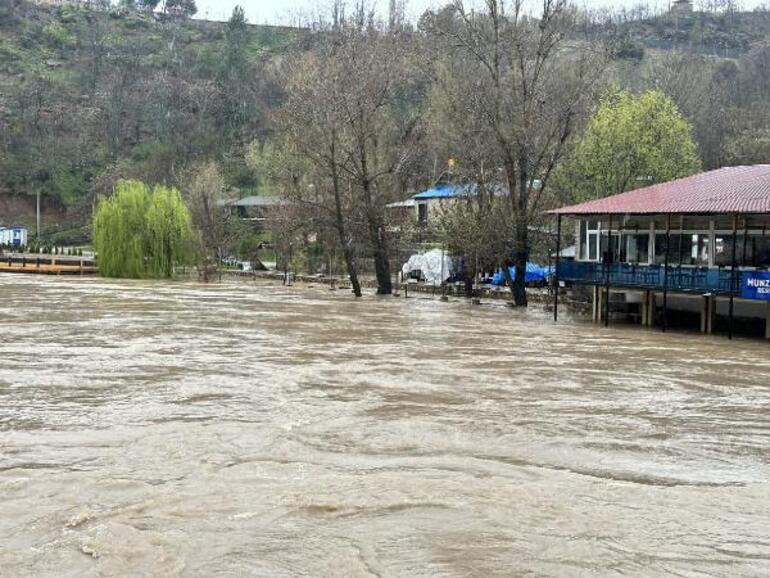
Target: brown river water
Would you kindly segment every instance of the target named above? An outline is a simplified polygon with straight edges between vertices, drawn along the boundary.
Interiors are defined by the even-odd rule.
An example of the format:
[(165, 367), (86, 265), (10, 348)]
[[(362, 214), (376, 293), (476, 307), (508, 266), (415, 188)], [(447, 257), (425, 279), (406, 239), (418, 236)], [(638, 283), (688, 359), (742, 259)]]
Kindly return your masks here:
[(514, 311), (493, 304), (475, 308), (463, 300), (353, 298), (344, 292), (247, 282), (218, 284), (127, 282), (0, 275), (0, 575), (4, 577), (189, 576), (660, 576), (770, 576), (770, 346), (764, 342), (564, 322), (555, 325), (544, 311)]

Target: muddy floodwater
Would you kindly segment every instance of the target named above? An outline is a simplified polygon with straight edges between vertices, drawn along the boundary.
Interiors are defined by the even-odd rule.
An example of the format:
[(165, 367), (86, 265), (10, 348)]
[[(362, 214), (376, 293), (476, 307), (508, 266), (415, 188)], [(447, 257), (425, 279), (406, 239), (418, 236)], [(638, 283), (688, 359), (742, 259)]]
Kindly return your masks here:
[(582, 576), (587, 575), (770, 576), (770, 345), (756, 341), (564, 322), (555, 325), (543, 311), (518, 312), (495, 305), (474, 307), (462, 300), (352, 298), (345, 292), (248, 282), (220, 284), (127, 282), (0, 275), (0, 575), (4, 577), (179, 576)]

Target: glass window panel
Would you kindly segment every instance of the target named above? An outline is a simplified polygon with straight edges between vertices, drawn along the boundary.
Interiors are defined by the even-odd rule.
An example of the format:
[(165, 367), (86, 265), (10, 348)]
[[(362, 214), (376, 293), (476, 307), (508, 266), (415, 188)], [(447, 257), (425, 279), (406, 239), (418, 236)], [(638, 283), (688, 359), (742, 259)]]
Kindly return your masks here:
[(764, 236), (760, 237), (755, 237), (753, 245), (754, 246), (752, 266), (760, 268), (770, 268), (770, 236)]
[(729, 251), (730, 245), (730, 240), (728, 236), (720, 235), (716, 235), (714, 246), (714, 264), (720, 266), (726, 266), (730, 261)]
[[(669, 265), (679, 265), (680, 259), (680, 254), (684, 254), (686, 252), (685, 239), (685, 235), (677, 233), (678, 234), (670, 234), (669, 249), (670, 253), (669, 258)], [(689, 243), (689, 238), (687, 240)]]
[[(666, 260), (667, 247), (666, 242), (666, 235), (659, 233), (655, 235), (655, 263), (661, 265), (665, 264)], [(670, 235), (670, 241), (669, 245), (675, 252), (677, 246), (674, 240), (674, 235)], [(672, 256), (673, 255), (669, 254), (669, 264), (673, 264)]]
[(701, 266), (707, 266), (709, 263), (710, 241), (710, 234), (692, 234), (691, 238), (689, 260), (689, 264)]
[(627, 250), (626, 235), (618, 235), (616, 238), (616, 262), (627, 262)]
[(737, 259), (739, 266), (745, 267), (749, 267), (753, 266), (754, 256), (754, 245), (752, 236), (740, 235), (738, 237), (737, 252)]
[[(732, 266), (733, 254), (733, 235), (717, 234), (715, 240), (715, 265), (724, 267), (728, 267)], [(736, 236), (735, 256), (736, 266), (751, 266), (753, 259), (753, 248), (749, 242), (746, 243), (746, 260), (743, 259), (744, 251), (744, 235), (740, 234)]]
[(598, 234), (588, 234), (588, 259), (594, 261), (598, 260)]
[(619, 232), (613, 233), (611, 237), (612, 241), (608, 243), (609, 236), (608, 236), (606, 231), (601, 236), (601, 257), (603, 262), (617, 262), (620, 254), (620, 246), (621, 240)]
[(649, 260), (649, 234), (634, 234), (632, 235), (628, 235), (626, 244), (627, 248), (627, 256), (626, 261), (630, 263), (639, 263), (646, 264)]

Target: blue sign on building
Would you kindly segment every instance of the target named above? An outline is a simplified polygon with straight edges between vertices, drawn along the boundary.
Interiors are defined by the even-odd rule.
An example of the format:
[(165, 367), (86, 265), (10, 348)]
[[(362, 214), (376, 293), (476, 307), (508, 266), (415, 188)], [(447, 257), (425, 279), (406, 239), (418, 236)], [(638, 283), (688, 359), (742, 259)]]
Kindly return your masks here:
[(742, 297), (750, 299), (757, 299), (770, 300), (770, 272), (751, 271), (753, 272), (744, 272), (743, 276)]

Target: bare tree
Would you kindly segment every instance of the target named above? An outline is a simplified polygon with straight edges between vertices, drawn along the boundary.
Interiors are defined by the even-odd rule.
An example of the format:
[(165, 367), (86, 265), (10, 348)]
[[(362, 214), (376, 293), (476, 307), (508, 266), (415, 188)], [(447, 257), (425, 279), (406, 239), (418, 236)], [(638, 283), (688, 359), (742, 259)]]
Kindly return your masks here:
[(353, 197), (345, 177), (352, 170), (341, 146), (343, 118), (336, 88), (341, 82), (339, 66), (327, 47), (316, 53), (304, 53), (285, 63), (281, 72), (286, 75), (287, 100), (274, 117), (278, 130), (283, 136), (282, 140), (268, 145), (269, 151), (262, 151), (262, 159), (272, 159), (263, 165), (272, 180), (279, 183), (293, 204), (307, 209), (301, 214), (313, 214), (313, 225), (318, 228), (332, 228), (336, 234), (355, 296), (362, 296), (353, 244), (351, 219), (354, 209)]
[(335, 229), (354, 289), (359, 294), (354, 250), (354, 238), (369, 245), (374, 264), (379, 294), (392, 293), (385, 209), (387, 203), (399, 197), (401, 189), (400, 173), (415, 150), (417, 114), (409, 100), (413, 97), (408, 56), (409, 40), (398, 31), (386, 31), (373, 24), (362, 6), (351, 21), (338, 21), (335, 27), (319, 32), (314, 50), (291, 59), (284, 66), (287, 100), (275, 116), (279, 130), (284, 136), (283, 149), (295, 157), (292, 162), (301, 172), (284, 176), (296, 202), (318, 204), (318, 215), (326, 214), (332, 219), (327, 224)]
[(229, 234), (229, 226), (232, 216), (225, 206), (226, 196), (226, 188), (224, 179), (218, 165), (212, 161), (195, 166), (188, 177), (184, 192), (194, 224), (199, 232), (201, 256), (201, 272), (204, 280), (209, 281), (211, 274), (217, 274), (230, 241)]
[[(604, 51), (593, 42), (577, 36), (576, 12), (566, 0), (543, 0), (541, 13), (536, 18), (526, 14), (524, 0), (513, 0), (508, 11), (503, 0), (484, 0), (485, 11), (476, 12), (467, 8), (462, 0), (453, 0), (451, 18), (423, 19), (423, 24), (434, 42), (432, 54), (442, 56), (434, 67), (436, 86), (433, 97), (456, 148), (473, 165), (464, 167), (470, 174), (477, 173), (480, 160), (501, 171), (501, 180), (506, 190), (507, 210), (513, 230), (508, 238), (516, 272), (515, 280), (508, 280), (516, 306), (526, 306), (525, 271), (530, 249), (529, 227), (532, 219), (541, 209), (540, 201), (554, 169), (564, 153), (565, 144), (590, 99), (603, 69)], [(507, 274), (509, 262), (502, 267)], [(470, 147), (470, 155), (462, 153)]]
[(329, 54), (336, 64), (338, 83), (335, 87), (340, 117), (340, 152), (345, 161), (341, 166), (345, 178), (350, 181), (365, 222), (373, 257), (379, 294), (392, 293), (387, 232), (385, 225), (385, 204), (396, 199), (400, 191), (398, 176), (415, 150), (417, 139), (417, 112), (408, 100), (413, 86), (409, 56), (409, 38), (394, 31), (386, 32), (372, 26), (361, 27), (357, 25), (344, 27), (336, 32)]

